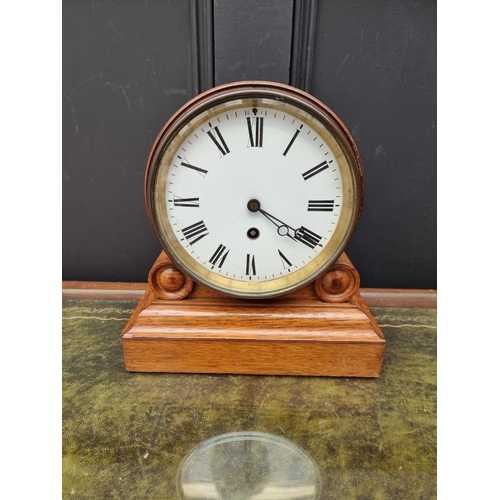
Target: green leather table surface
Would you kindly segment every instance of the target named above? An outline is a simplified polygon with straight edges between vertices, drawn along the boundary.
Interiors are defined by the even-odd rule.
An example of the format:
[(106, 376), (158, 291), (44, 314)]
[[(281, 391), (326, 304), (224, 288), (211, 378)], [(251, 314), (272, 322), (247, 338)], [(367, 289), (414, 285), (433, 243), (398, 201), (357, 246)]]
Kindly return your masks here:
[(183, 459), (197, 445), (215, 436), (238, 431), (255, 431), (285, 438), (299, 446), (315, 462), (322, 486), (321, 499), (363, 500), (408, 499), (433, 499), (437, 497), (436, 390), (436, 309), (370, 308), (387, 341), (383, 368), (379, 379), (128, 373), (124, 368), (120, 334), (136, 305), (137, 301), (64, 299), (63, 304), (63, 429), (62, 490), (64, 499), (177, 499), (176, 481)]

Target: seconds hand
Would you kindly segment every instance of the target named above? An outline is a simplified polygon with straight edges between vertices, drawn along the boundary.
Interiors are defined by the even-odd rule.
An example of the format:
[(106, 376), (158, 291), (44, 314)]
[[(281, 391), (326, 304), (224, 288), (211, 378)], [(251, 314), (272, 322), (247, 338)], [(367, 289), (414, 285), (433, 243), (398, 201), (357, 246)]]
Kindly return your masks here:
[(292, 240), (297, 241), (290, 233), (289, 230), (293, 231), (294, 235), (296, 234), (297, 230), (262, 209), (259, 201), (255, 199), (251, 199), (247, 205), (248, 210), (252, 212), (259, 212), (263, 215), (275, 225), (277, 226), (277, 233), (281, 236), (289, 236)]

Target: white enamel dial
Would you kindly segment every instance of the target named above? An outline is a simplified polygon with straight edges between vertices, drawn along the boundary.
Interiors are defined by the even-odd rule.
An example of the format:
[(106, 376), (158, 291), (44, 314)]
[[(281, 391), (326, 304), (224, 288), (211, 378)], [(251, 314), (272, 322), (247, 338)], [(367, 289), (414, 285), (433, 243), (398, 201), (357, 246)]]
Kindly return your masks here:
[(343, 146), (318, 118), (294, 103), (281, 101), (264, 95), (224, 99), (194, 113), (177, 129), (157, 157), (152, 197), (157, 231), (166, 250), (173, 260), (197, 281), (216, 289), (236, 296), (254, 298), (280, 295), (303, 285), (327, 268), (345, 245), (358, 213), (352, 210), (356, 200), (356, 180)]

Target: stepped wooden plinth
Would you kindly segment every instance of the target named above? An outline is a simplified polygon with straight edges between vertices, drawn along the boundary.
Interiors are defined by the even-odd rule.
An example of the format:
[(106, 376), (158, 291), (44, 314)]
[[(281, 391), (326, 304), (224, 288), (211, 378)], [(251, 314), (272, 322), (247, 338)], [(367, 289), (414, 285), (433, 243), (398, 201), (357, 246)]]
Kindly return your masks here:
[(149, 372), (235, 374), (326, 376), (379, 377), (382, 366), (386, 340), (359, 293), (359, 275), (344, 253), (331, 269), (312, 284), (283, 298), (262, 300), (250, 300), (229, 298), (197, 284), (174, 267), (163, 251), (150, 271), (147, 290), (122, 333), (122, 345), (126, 370)]

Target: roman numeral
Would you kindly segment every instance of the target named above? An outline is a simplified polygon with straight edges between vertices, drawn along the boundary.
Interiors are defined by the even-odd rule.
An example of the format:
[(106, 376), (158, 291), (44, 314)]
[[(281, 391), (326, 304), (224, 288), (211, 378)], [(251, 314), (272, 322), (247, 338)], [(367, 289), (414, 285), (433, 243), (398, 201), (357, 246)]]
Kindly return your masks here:
[(259, 117), (253, 118), (247, 117), (248, 133), (249, 133), (250, 147), (263, 147), (263, 131), (264, 117)]
[(256, 275), (256, 272), (255, 259), (254, 255), (247, 254), (246, 261), (246, 275)]
[(295, 238), (299, 241), (311, 248), (314, 249), (319, 243), (321, 241), (322, 237), (302, 226), (295, 231)]
[(309, 200), (308, 203), (308, 211), (321, 211), (326, 212), (333, 211), (334, 205), (334, 200)]
[[(300, 129), (297, 129), (295, 133), (290, 142), (283, 153), (283, 156), (286, 156), (290, 149), (297, 137), (300, 132)], [(302, 124), (301, 127), (299, 128), (302, 128)]]
[(207, 133), (211, 139), (217, 147), (222, 155), (223, 156), (229, 153), (230, 151), (226, 143), (217, 126), (212, 129), (216, 134), (217, 136), (216, 138), (212, 132), (213, 131), (208, 131)]
[(174, 206), (185, 207), (199, 207), (199, 198), (185, 198), (175, 197), (175, 194), (173, 200)]
[(319, 164), (307, 171), (302, 174), (304, 180), (307, 180), (321, 172), (328, 168), (328, 164), (325, 160), (323, 162)]
[(203, 221), (198, 222), (193, 224), (183, 229), (182, 232), (187, 240), (192, 245), (203, 238), (209, 233)]
[(292, 264), (280, 250), (278, 248), (278, 252), (282, 262), (283, 266), (284, 269), (288, 267), (292, 266)]
[(223, 265), (229, 252), (229, 248), (225, 253), (223, 252), (227, 249), (224, 245), (220, 244), (219, 246), (212, 256), (209, 261), (212, 265), (212, 270), (215, 265), (217, 265), (220, 269)]
[(203, 175), (207, 174), (208, 172), (208, 171), (201, 168), (193, 165), (187, 162), (181, 162), (181, 166), (183, 166), (191, 169), (201, 173)]

